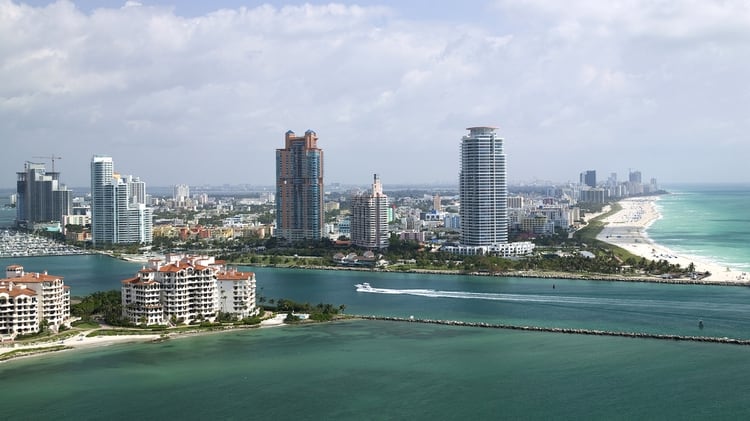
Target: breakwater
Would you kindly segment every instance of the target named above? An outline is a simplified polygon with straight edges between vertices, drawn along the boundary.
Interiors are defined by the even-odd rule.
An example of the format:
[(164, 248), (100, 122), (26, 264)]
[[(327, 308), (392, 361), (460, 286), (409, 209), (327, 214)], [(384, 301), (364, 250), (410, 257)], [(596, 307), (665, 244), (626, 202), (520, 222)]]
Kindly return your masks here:
[(409, 318), (382, 316), (361, 316), (352, 317), (367, 320), (420, 323), (479, 328), (501, 329), (569, 334), (620, 337), (663, 340), (716, 343), (740, 345), (750, 345), (750, 340), (746, 339), (739, 339), (724, 337), (692, 336), (686, 335), (661, 334), (640, 332), (611, 331), (588, 329), (526, 326), (477, 322), (469, 322), (449, 320), (444, 320)]

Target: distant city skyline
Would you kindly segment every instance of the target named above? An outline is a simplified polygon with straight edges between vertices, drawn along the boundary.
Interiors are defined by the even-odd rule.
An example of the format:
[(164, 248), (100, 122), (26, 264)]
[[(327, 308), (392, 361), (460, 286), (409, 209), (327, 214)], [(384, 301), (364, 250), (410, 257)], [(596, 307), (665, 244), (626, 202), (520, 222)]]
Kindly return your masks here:
[(460, 172), (455, 157), (462, 128), (485, 125), (499, 127), (507, 144), (509, 182), (541, 180), (576, 182), (581, 169), (625, 175), (634, 167), (662, 183), (750, 181), (750, 176), (738, 171), (750, 153), (750, 121), (743, 115), (749, 100), (742, 86), (750, 65), (743, 40), (750, 37), (750, 17), (742, 2), (677, 2), (671, 6), (644, 0), (621, 3), (618, 7), (582, 0), (569, 2), (480, 0), (472, 3), (385, 0), (360, 2), (220, 0), (209, 2), (163, 0), (73, 1), (28, 0), (0, 3), (0, 48), (4, 51), (0, 92), (0, 136), (8, 147), (0, 157), (0, 187), (13, 188), (16, 170), (26, 161), (52, 164), (38, 156), (59, 156), (54, 168), (69, 187), (87, 186), (89, 156), (104, 152), (153, 186), (245, 184), (274, 185), (274, 147), (279, 134), (291, 128), (326, 133), (327, 183), (366, 180), (376, 172), (391, 184), (455, 183)]

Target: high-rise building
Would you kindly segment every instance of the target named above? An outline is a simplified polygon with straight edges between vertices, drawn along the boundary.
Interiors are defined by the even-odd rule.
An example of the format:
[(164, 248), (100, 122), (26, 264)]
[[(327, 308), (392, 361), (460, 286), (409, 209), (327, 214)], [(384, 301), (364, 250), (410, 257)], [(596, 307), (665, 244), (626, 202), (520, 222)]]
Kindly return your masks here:
[(580, 184), (588, 186), (594, 189), (597, 185), (596, 176), (596, 171), (594, 170), (589, 170), (582, 172), (580, 175)]
[(351, 212), (351, 236), (352, 244), (356, 246), (372, 249), (383, 249), (388, 247), (389, 243), (388, 220), (388, 197), (382, 192), (382, 185), (377, 174), (375, 174), (372, 186), (372, 191), (368, 193), (362, 193), (352, 197)]
[(173, 193), (173, 198), (176, 204), (184, 204), (190, 196), (190, 190), (188, 185), (184, 184), (179, 184), (174, 186)]
[(461, 245), (466, 246), (486, 246), (508, 242), (508, 224), (506, 166), (506, 158), (503, 148), (503, 139), (497, 136), (495, 127), (469, 127), (469, 134), (463, 137), (461, 146), (460, 191)]
[(639, 171), (630, 171), (629, 174), (629, 182), (634, 183), (642, 183), (642, 173)]
[(32, 229), (35, 223), (48, 222), (62, 222), (65, 215), (70, 214), (72, 205), (71, 191), (59, 183), (59, 172), (47, 172), (43, 164), (25, 162), (24, 171), (17, 173), (17, 207), (16, 221), (17, 225)]
[(276, 215), (277, 221), (276, 236), (289, 242), (307, 240), (318, 240), (324, 236), (323, 185), (323, 152), (317, 145), (318, 136), (313, 130), (307, 130), (302, 138), (297, 136), (291, 130), (285, 133), (285, 148), (276, 150), (276, 172), (277, 176), (276, 191)]
[(114, 172), (114, 165), (111, 157), (101, 156), (93, 156), (91, 164), (91, 223), (92, 239), (95, 245), (102, 244), (119, 244), (150, 243), (152, 239), (152, 209), (145, 205), (145, 183), (131, 176), (123, 177)]

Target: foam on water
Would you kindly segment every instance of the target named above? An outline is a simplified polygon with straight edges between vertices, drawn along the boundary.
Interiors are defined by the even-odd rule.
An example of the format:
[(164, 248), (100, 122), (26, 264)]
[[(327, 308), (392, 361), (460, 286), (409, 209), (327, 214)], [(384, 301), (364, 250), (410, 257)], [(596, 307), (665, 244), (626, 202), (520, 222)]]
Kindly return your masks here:
[(402, 289), (374, 288), (364, 289), (358, 287), (357, 292), (392, 295), (408, 295), (431, 298), (467, 299), (513, 302), (544, 303), (576, 306), (581, 305), (603, 307), (617, 306), (706, 311), (738, 312), (745, 313), (750, 312), (750, 304), (706, 303), (702, 302), (631, 299), (599, 298), (559, 295), (521, 294), (491, 293), (460, 291), (445, 291), (430, 289)]

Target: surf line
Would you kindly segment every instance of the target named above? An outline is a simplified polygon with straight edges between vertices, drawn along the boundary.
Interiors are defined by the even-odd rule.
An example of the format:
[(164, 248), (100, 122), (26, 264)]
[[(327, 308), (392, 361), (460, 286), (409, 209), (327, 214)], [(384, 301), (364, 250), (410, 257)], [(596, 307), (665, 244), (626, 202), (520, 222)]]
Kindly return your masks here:
[(621, 337), (664, 340), (698, 342), (731, 344), (738, 345), (750, 345), (750, 340), (724, 337), (715, 337), (660, 334), (640, 332), (631, 332), (611, 331), (588, 329), (525, 326), (502, 324), (495, 324), (479, 322), (470, 322), (447, 320), (439, 320), (395, 317), (383, 316), (366, 316), (359, 315), (350, 317), (368, 320), (433, 324), (453, 326), (514, 330), (571, 334)]

